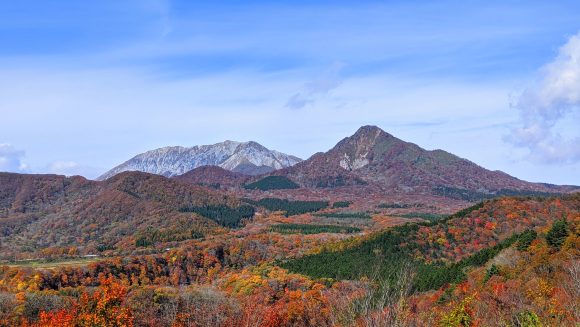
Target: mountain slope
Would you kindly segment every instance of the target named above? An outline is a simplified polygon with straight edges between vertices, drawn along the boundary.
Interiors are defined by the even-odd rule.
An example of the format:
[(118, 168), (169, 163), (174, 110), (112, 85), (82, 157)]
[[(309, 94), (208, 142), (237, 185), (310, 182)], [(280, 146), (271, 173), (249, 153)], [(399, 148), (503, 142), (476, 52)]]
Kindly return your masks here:
[(249, 175), (256, 175), (291, 166), (302, 160), (297, 157), (270, 150), (255, 142), (242, 142), (227, 141), (216, 144), (190, 147), (165, 147), (140, 154), (100, 176), (98, 180), (104, 180), (124, 171), (141, 171), (170, 177), (183, 174), (197, 167), (210, 165), (218, 166), (231, 171), (243, 173)]
[(240, 173), (227, 170), (218, 166), (201, 166), (190, 171), (184, 174), (173, 177), (177, 181), (194, 184), (219, 188), (224, 187), (239, 187), (241, 186), (250, 180), (251, 176)]
[(467, 192), (475, 192), (483, 194), (500, 193), (509, 190), (536, 192), (567, 192), (575, 187), (558, 187), (551, 185), (525, 182), (499, 171), (490, 171), (472, 162), (441, 150), (428, 151), (414, 144), (403, 141), (374, 126), (363, 126), (352, 136), (344, 139), (326, 153), (317, 153), (307, 160), (275, 173), (289, 177), (303, 186), (312, 188), (363, 185), (371, 185), (378, 186), (385, 191), (431, 193), (445, 194)]
[(182, 212), (181, 208), (202, 207), (207, 206), (237, 208), (241, 203), (236, 199), (203, 187), (178, 182), (161, 176), (138, 172), (124, 172), (102, 182), (92, 181), (79, 177), (68, 177), (53, 175), (27, 175), (0, 173), (0, 250), (0, 258), (7, 258), (17, 255), (23, 257), (48, 256), (47, 251), (74, 247), (82, 254), (92, 254), (107, 250), (122, 252), (134, 250), (139, 237), (145, 238), (148, 244), (180, 241), (223, 230), (215, 221), (192, 213)]
[[(572, 232), (580, 222), (580, 193), (544, 198), (508, 197), (486, 201), (460, 211), (447, 218), (432, 223), (420, 224), (414, 223), (403, 225), (368, 236), (357, 242), (346, 241), (342, 244), (331, 244), (323, 251), (290, 260), (283, 266), (291, 270), (318, 278), (325, 277), (340, 279), (357, 279), (364, 275), (369, 276), (378, 273), (386, 273), (396, 265), (406, 261), (416, 260), (429, 264), (438, 263), (453, 264), (492, 247), (496, 246), (509, 239), (515, 234), (521, 234), (533, 229), (538, 233), (544, 233), (557, 220), (566, 219)], [(444, 277), (440, 275), (423, 285), (424, 289), (438, 288), (444, 284), (437, 278)], [(380, 265), (384, 261), (389, 265)], [(435, 270), (442, 267), (436, 265)]]

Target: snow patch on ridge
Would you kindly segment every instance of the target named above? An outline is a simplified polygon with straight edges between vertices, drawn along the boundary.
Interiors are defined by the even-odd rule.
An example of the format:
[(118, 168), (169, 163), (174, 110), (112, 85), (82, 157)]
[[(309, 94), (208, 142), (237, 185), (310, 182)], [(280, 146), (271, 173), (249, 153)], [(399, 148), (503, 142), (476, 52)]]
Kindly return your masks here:
[(233, 171), (240, 165), (245, 165), (249, 163), (258, 167), (270, 167), (274, 170), (289, 167), (301, 161), (299, 158), (276, 151), (270, 150), (255, 142), (245, 142), (225, 141), (218, 144), (197, 146), (189, 148), (178, 146), (161, 148), (140, 154), (100, 176), (98, 180), (104, 180), (124, 171), (139, 171), (162, 175), (168, 177), (180, 175), (201, 166), (212, 165)]

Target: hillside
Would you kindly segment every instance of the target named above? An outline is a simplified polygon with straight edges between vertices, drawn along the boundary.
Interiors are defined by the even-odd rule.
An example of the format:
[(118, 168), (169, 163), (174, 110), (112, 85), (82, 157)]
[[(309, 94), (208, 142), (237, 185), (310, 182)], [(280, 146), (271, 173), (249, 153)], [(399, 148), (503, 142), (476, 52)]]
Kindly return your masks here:
[[(0, 323), (39, 322), (36, 326), (61, 325), (68, 321), (86, 321), (87, 314), (97, 314), (104, 319), (123, 319), (127, 324), (161, 326), (179, 323), (202, 326), (329, 326), (401, 326), (575, 326), (580, 319), (578, 273), (578, 256), (580, 212), (580, 196), (576, 194), (562, 197), (544, 198), (522, 197), (493, 200), (459, 211), (449, 218), (433, 223), (409, 223), (369, 235), (356, 235), (343, 226), (342, 235), (328, 230), (329, 226), (314, 225), (310, 217), (298, 216), (304, 224), (280, 225), (280, 220), (291, 221), (292, 217), (283, 218), (277, 215), (257, 219), (243, 229), (192, 242), (155, 254), (110, 258), (84, 265), (56, 267), (52, 269), (35, 269), (25, 266), (0, 267), (0, 295), (4, 301), (0, 309)], [(104, 309), (95, 313), (93, 303), (99, 303)], [(259, 228), (273, 222), (272, 229)], [(160, 315), (168, 310), (176, 314)], [(342, 237), (329, 238), (333, 233)], [(370, 220), (361, 216), (355, 220)], [(23, 307), (37, 309), (25, 311)]]
[(201, 166), (190, 171), (184, 174), (173, 177), (175, 180), (186, 183), (201, 185), (217, 188), (232, 188), (239, 187), (245, 184), (252, 177), (241, 173), (227, 170), (218, 166)]
[(270, 150), (255, 142), (242, 142), (227, 141), (216, 144), (190, 147), (165, 147), (140, 154), (112, 169), (97, 179), (104, 180), (124, 171), (140, 171), (170, 177), (183, 174), (198, 167), (205, 166), (218, 166), (227, 170), (248, 175), (256, 175), (291, 166), (301, 161), (301, 159), (274, 150)]
[(220, 230), (224, 220), (209, 219), (197, 214), (186, 212), (181, 209), (202, 207), (219, 208), (235, 208), (239, 206), (238, 200), (203, 187), (181, 183), (161, 176), (136, 172), (125, 172), (103, 182), (90, 181), (80, 177), (69, 177), (50, 175), (25, 175), (0, 173), (0, 241), (1, 246), (0, 255), (4, 259), (14, 257), (45, 257), (55, 255), (97, 254), (103, 251), (126, 252), (136, 248), (139, 238), (146, 243), (165, 243), (198, 237), (207, 233), (214, 233)]
[(322, 252), (286, 262), (283, 266), (293, 271), (307, 274), (314, 277), (329, 277), (341, 279), (357, 279), (363, 276), (371, 277), (378, 272), (388, 274), (399, 264), (414, 262), (420, 263), (420, 268), (427, 269), (429, 264), (436, 272), (431, 280), (422, 281), (418, 284), (418, 288), (436, 288), (454, 280), (436, 279), (443, 278), (440, 264), (452, 265), (489, 248), (500, 245), (514, 236), (530, 231), (543, 232), (557, 220), (565, 219), (574, 225), (580, 223), (580, 193), (562, 197), (546, 198), (525, 197), (490, 200), (462, 210), (449, 217), (432, 223), (410, 224), (397, 227), (382, 233), (377, 233), (359, 242), (349, 245), (331, 244)]

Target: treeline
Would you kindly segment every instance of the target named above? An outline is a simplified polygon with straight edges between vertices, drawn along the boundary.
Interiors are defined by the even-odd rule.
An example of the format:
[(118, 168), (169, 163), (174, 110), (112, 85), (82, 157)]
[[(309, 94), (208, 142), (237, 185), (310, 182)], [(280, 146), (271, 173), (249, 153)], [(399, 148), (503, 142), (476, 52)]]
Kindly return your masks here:
[(212, 220), (223, 226), (232, 228), (239, 227), (244, 219), (250, 219), (254, 216), (255, 210), (251, 205), (242, 205), (236, 208), (232, 208), (225, 205), (207, 205), (205, 206), (194, 206), (181, 208), (179, 212), (193, 212)]
[[(62, 288), (84, 286), (89, 287), (98, 286), (100, 278), (111, 276), (127, 285), (182, 285), (208, 280), (207, 271), (225, 265), (223, 254), (213, 256), (206, 252), (193, 249), (166, 252), (161, 255), (151, 255), (108, 259), (84, 266), (74, 267), (62, 267), (55, 269), (37, 271), (30, 269), (0, 267), (0, 279), (9, 285), (13, 279), (17, 279), (19, 283), (23, 283), (28, 288), (42, 290), (58, 290)], [(26, 273), (31, 275), (27, 278), (23, 278)]]
[(278, 224), (271, 226), (270, 231), (285, 234), (298, 234), (296, 233), (305, 234), (334, 233), (354, 233), (362, 231), (360, 228), (343, 226), (329, 225), (320, 225), (298, 224)]
[(363, 180), (359, 178), (346, 177), (341, 175), (336, 176), (326, 176), (317, 178), (314, 185), (318, 188), (334, 188), (341, 187), (349, 185), (367, 185), (368, 183)]
[(328, 218), (349, 219), (347, 218), (360, 219), (372, 219), (371, 215), (365, 212), (328, 212), (326, 213), (320, 213), (314, 214), (314, 216)]
[(432, 226), (445, 223), (452, 219), (461, 218), (463, 218), (475, 211), (482, 209), (487, 202), (488, 201), (481, 201), (469, 207), (460, 210), (453, 214), (442, 217), (436, 220), (430, 220), (429, 222), (421, 223), (419, 224), (421, 225)]
[(302, 214), (311, 212), (315, 212), (328, 207), (330, 202), (326, 201), (292, 201), (284, 199), (274, 198), (265, 198), (258, 201), (253, 200), (249, 199), (244, 199), (243, 201), (251, 205), (263, 207), (271, 211), (284, 211), (286, 217), (290, 216)]
[(349, 201), (336, 201), (338, 202), (334, 202), (332, 206), (333, 209), (340, 208), (346, 208), (348, 207), (353, 203)]
[(399, 217), (408, 218), (419, 218), (430, 221), (436, 221), (447, 218), (448, 216), (449, 215), (439, 214), (429, 213), (411, 212), (413, 213), (409, 213), (398, 215)]
[(146, 247), (153, 246), (158, 243), (181, 241), (189, 239), (195, 239), (204, 237), (204, 233), (200, 229), (195, 227), (183, 226), (180, 230), (172, 229), (160, 229), (150, 226), (137, 234), (135, 240), (135, 247)]
[(247, 189), (255, 189), (264, 191), (268, 190), (285, 189), (296, 189), (300, 186), (288, 178), (284, 176), (268, 176), (255, 182), (243, 186)]
[(471, 202), (474, 202), (501, 197), (510, 196), (526, 196), (545, 197), (557, 195), (556, 193), (552, 193), (535, 191), (526, 191), (507, 189), (503, 189), (488, 193), (475, 191), (461, 188), (442, 186), (433, 187), (434, 194), (454, 199), (463, 200)]
[(391, 209), (391, 208), (395, 209), (404, 208), (408, 208), (415, 207), (408, 204), (402, 203), (404, 204), (398, 203), (382, 203), (378, 205), (377, 208), (384, 209)]

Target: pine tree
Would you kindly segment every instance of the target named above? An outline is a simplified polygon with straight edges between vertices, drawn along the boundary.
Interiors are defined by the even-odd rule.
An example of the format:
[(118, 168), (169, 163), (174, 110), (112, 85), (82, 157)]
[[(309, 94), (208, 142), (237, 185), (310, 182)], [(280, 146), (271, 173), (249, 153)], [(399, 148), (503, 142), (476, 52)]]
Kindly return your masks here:
[(556, 221), (553, 223), (552, 227), (546, 236), (546, 240), (549, 245), (553, 248), (559, 250), (564, 242), (565, 239), (568, 235), (568, 224), (565, 218), (564, 219)]

